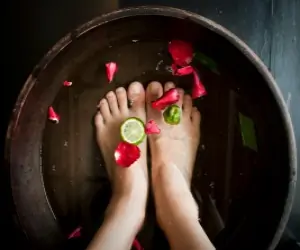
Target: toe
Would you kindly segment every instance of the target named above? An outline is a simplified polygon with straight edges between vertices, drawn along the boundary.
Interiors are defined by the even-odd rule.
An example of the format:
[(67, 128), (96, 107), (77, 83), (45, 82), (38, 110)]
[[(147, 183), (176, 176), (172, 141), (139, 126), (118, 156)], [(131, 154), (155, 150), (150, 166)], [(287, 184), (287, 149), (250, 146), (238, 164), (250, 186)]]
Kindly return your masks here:
[(139, 110), (143, 110), (145, 107), (145, 93), (143, 85), (139, 82), (134, 82), (132, 83), (131, 83), (128, 89), (128, 99), (131, 104), (131, 110), (135, 111)]
[(95, 126), (98, 128), (102, 126), (104, 121), (103, 118), (103, 117), (100, 112), (101, 111), (98, 111), (95, 116), (94, 118)]
[(106, 98), (108, 102), (109, 108), (112, 114), (118, 114), (119, 110), (116, 94), (112, 91), (111, 91), (107, 93)]
[(199, 126), (201, 121), (201, 115), (197, 108), (195, 107), (192, 108), (191, 118), (192, 122), (195, 126)]
[(102, 117), (104, 121), (104, 122), (110, 118), (111, 116), (111, 114), (108, 103), (106, 99), (102, 99), (99, 104), (98, 106), (100, 113), (100, 114)]
[[(183, 89), (179, 88), (178, 89), (180, 97), (178, 102), (176, 104), (180, 107), (182, 107), (183, 97), (184, 93)], [(174, 83), (172, 82), (167, 82), (164, 87), (164, 92), (165, 92), (171, 89), (176, 87)]]
[(120, 87), (116, 89), (116, 93), (117, 99), (119, 106), (119, 108), (121, 112), (126, 112), (128, 109), (128, 102), (126, 90), (122, 87)]
[(147, 106), (147, 113), (148, 119), (153, 119), (157, 121), (158, 120), (162, 117), (162, 113), (161, 112), (157, 110), (152, 108), (151, 103), (163, 95), (163, 88), (161, 84), (161, 83), (154, 81), (147, 86), (146, 94)]
[(183, 103), (184, 90), (180, 88), (178, 88), (179, 95), (179, 99), (177, 103), (176, 104), (180, 107), (182, 107)]
[(162, 86), (159, 82), (153, 81), (147, 86), (146, 95), (147, 102), (151, 107), (151, 103), (156, 100), (163, 95), (163, 90)]
[(175, 88), (175, 84), (172, 82), (166, 82), (164, 88), (164, 90), (165, 92), (173, 88)]
[(184, 95), (183, 100), (183, 114), (187, 116), (188, 117), (192, 116), (191, 115), (192, 109), (192, 99), (190, 95)]

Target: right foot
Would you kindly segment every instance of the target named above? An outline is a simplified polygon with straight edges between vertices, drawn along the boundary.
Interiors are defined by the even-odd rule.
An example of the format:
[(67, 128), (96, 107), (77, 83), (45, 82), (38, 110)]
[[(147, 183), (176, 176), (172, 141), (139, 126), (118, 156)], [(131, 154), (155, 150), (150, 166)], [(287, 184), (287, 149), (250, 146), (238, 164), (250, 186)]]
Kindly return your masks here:
[[(114, 92), (109, 92), (99, 103), (98, 107), (99, 109), (95, 117), (96, 135), (97, 142), (100, 148), (105, 161), (105, 164), (114, 193), (129, 194), (136, 193), (145, 200), (147, 195), (148, 185), (148, 177), (146, 161), (147, 157), (146, 144), (146, 140), (139, 145), (141, 152), (141, 157), (129, 168), (124, 169), (120, 167), (115, 163), (114, 152), (118, 144), (121, 140), (120, 135), (120, 127), (123, 121), (130, 117), (137, 117), (144, 121), (146, 117), (145, 110), (145, 92), (143, 86), (138, 81), (130, 84), (127, 92), (123, 87), (119, 88)], [(132, 102), (130, 109), (128, 106), (128, 101)]]
[[(160, 168), (170, 168), (169, 174), (176, 176), (174, 185), (178, 185), (182, 178), (178, 178), (177, 174), (172, 170), (178, 169), (189, 187), (190, 187), (197, 149), (200, 141), (200, 114), (196, 107), (192, 107), (192, 99), (190, 95), (185, 95), (183, 90), (179, 88), (180, 95), (180, 99), (177, 104), (182, 110), (182, 115), (180, 124), (176, 125), (170, 125), (164, 122), (163, 112), (152, 108), (151, 102), (162, 96), (163, 92), (175, 87), (174, 83), (171, 82), (165, 83), (164, 90), (161, 84), (157, 82), (151, 82), (147, 88), (146, 92), (147, 110), (147, 120), (154, 119), (161, 130), (159, 135), (150, 135), (149, 140), (152, 157), (152, 175), (154, 182), (156, 177), (156, 176), (160, 174)], [(168, 181), (171, 181), (171, 176), (169, 176)]]

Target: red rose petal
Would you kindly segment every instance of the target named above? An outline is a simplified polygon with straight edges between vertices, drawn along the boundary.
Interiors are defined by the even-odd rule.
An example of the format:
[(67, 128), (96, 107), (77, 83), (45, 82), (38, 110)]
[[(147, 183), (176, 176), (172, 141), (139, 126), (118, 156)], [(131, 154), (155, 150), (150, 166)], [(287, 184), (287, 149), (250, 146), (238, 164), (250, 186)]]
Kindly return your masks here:
[(117, 64), (114, 62), (108, 62), (110, 63), (106, 63), (106, 72), (109, 83), (111, 83), (114, 78), (114, 76), (117, 71)]
[(82, 227), (77, 227), (73, 232), (69, 234), (68, 239), (75, 238), (77, 238), (81, 236), (81, 231)]
[(183, 67), (178, 69), (177, 70), (174, 75), (181, 76), (192, 74), (194, 70), (192, 66), (185, 66), (187, 67)]
[(142, 246), (141, 245), (137, 239), (136, 238), (133, 242), (132, 246), (137, 250), (143, 250)]
[(194, 80), (194, 81), (192, 93), (192, 98), (195, 99), (206, 95), (207, 93), (205, 88), (201, 81), (199, 76), (197, 72), (195, 71), (193, 72)]
[(179, 40), (172, 40), (169, 44), (168, 48), (171, 55), (173, 59), (174, 63), (180, 66), (186, 66), (190, 64), (192, 60), (194, 51), (193, 52), (193, 48), (191, 44), (187, 42)]
[(172, 74), (175, 75), (176, 75), (178, 68), (176, 64), (174, 62), (171, 66)]
[(158, 126), (154, 120), (149, 120), (145, 126), (145, 133), (148, 134), (159, 134), (161, 131)]
[(131, 166), (135, 161), (139, 159), (140, 155), (140, 150), (138, 146), (124, 142), (120, 142), (117, 147), (114, 154), (115, 159), (117, 164), (121, 167), (122, 167), (126, 168)]
[(177, 88), (173, 88), (164, 93), (162, 97), (158, 98), (157, 100), (152, 102), (152, 107), (155, 109), (162, 110), (166, 108), (168, 106), (176, 103), (179, 99), (180, 98), (178, 89)]
[(48, 119), (56, 123), (59, 123), (60, 118), (59, 116), (54, 110), (52, 106), (51, 105), (48, 109)]
[(68, 81), (64, 81), (63, 84), (64, 86), (68, 87), (72, 85), (72, 82)]

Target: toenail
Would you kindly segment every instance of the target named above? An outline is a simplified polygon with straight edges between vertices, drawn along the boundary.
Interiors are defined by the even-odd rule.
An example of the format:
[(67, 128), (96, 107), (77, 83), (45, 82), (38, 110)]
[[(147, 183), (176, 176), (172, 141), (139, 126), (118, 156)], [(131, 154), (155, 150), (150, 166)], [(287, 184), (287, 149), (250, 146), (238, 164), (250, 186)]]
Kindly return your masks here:
[(103, 98), (100, 102), (99, 106), (100, 106), (106, 103), (106, 100), (104, 99)]
[(140, 84), (138, 83), (133, 83), (133, 84), (130, 89), (130, 92), (133, 94), (139, 94), (141, 92), (141, 88), (142, 89)]
[(106, 98), (113, 98), (114, 97), (114, 93), (113, 92), (109, 92), (106, 96), (108, 97)]
[(155, 84), (151, 84), (151, 91), (154, 91), (158, 89), (159, 87), (159, 85)]
[(116, 89), (116, 93), (117, 92), (119, 93), (124, 92), (125, 89), (121, 87), (120, 87)]

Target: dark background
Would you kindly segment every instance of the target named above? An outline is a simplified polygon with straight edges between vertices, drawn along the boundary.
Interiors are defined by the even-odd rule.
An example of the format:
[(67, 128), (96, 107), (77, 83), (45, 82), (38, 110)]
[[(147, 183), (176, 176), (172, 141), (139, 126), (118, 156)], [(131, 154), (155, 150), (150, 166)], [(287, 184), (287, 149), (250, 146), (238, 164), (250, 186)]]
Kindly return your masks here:
[[(294, 127), (297, 144), (300, 145), (300, 18), (300, 0), (183, 0), (97, 0), (32, 0), (22, 1), (11, 1), (2, 8), (2, 48), (2, 112), (1, 135), (4, 142), (5, 131), (14, 102), (23, 84), (33, 68), (47, 51), (52, 46), (69, 31), (100, 14), (120, 8), (136, 5), (166, 5), (181, 8), (195, 12), (213, 20), (227, 28), (247, 43), (260, 57), (270, 70), (275, 78), (289, 107)], [(13, 234), (14, 230), (9, 216), (5, 215), (11, 210), (7, 187), (8, 181), (6, 177), (7, 169), (1, 169), (1, 195), (3, 196), (0, 211), (2, 215), (0, 219), (4, 233), (1, 238), (6, 239)], [(295, 199), (286, 234), (300, 240), (300, 185), (298, 185)], [(298, 162), (298, 178), (300, 175), (300, 166)], [(300, 159), (300, 152), (298, 148), (298, 159)]]

